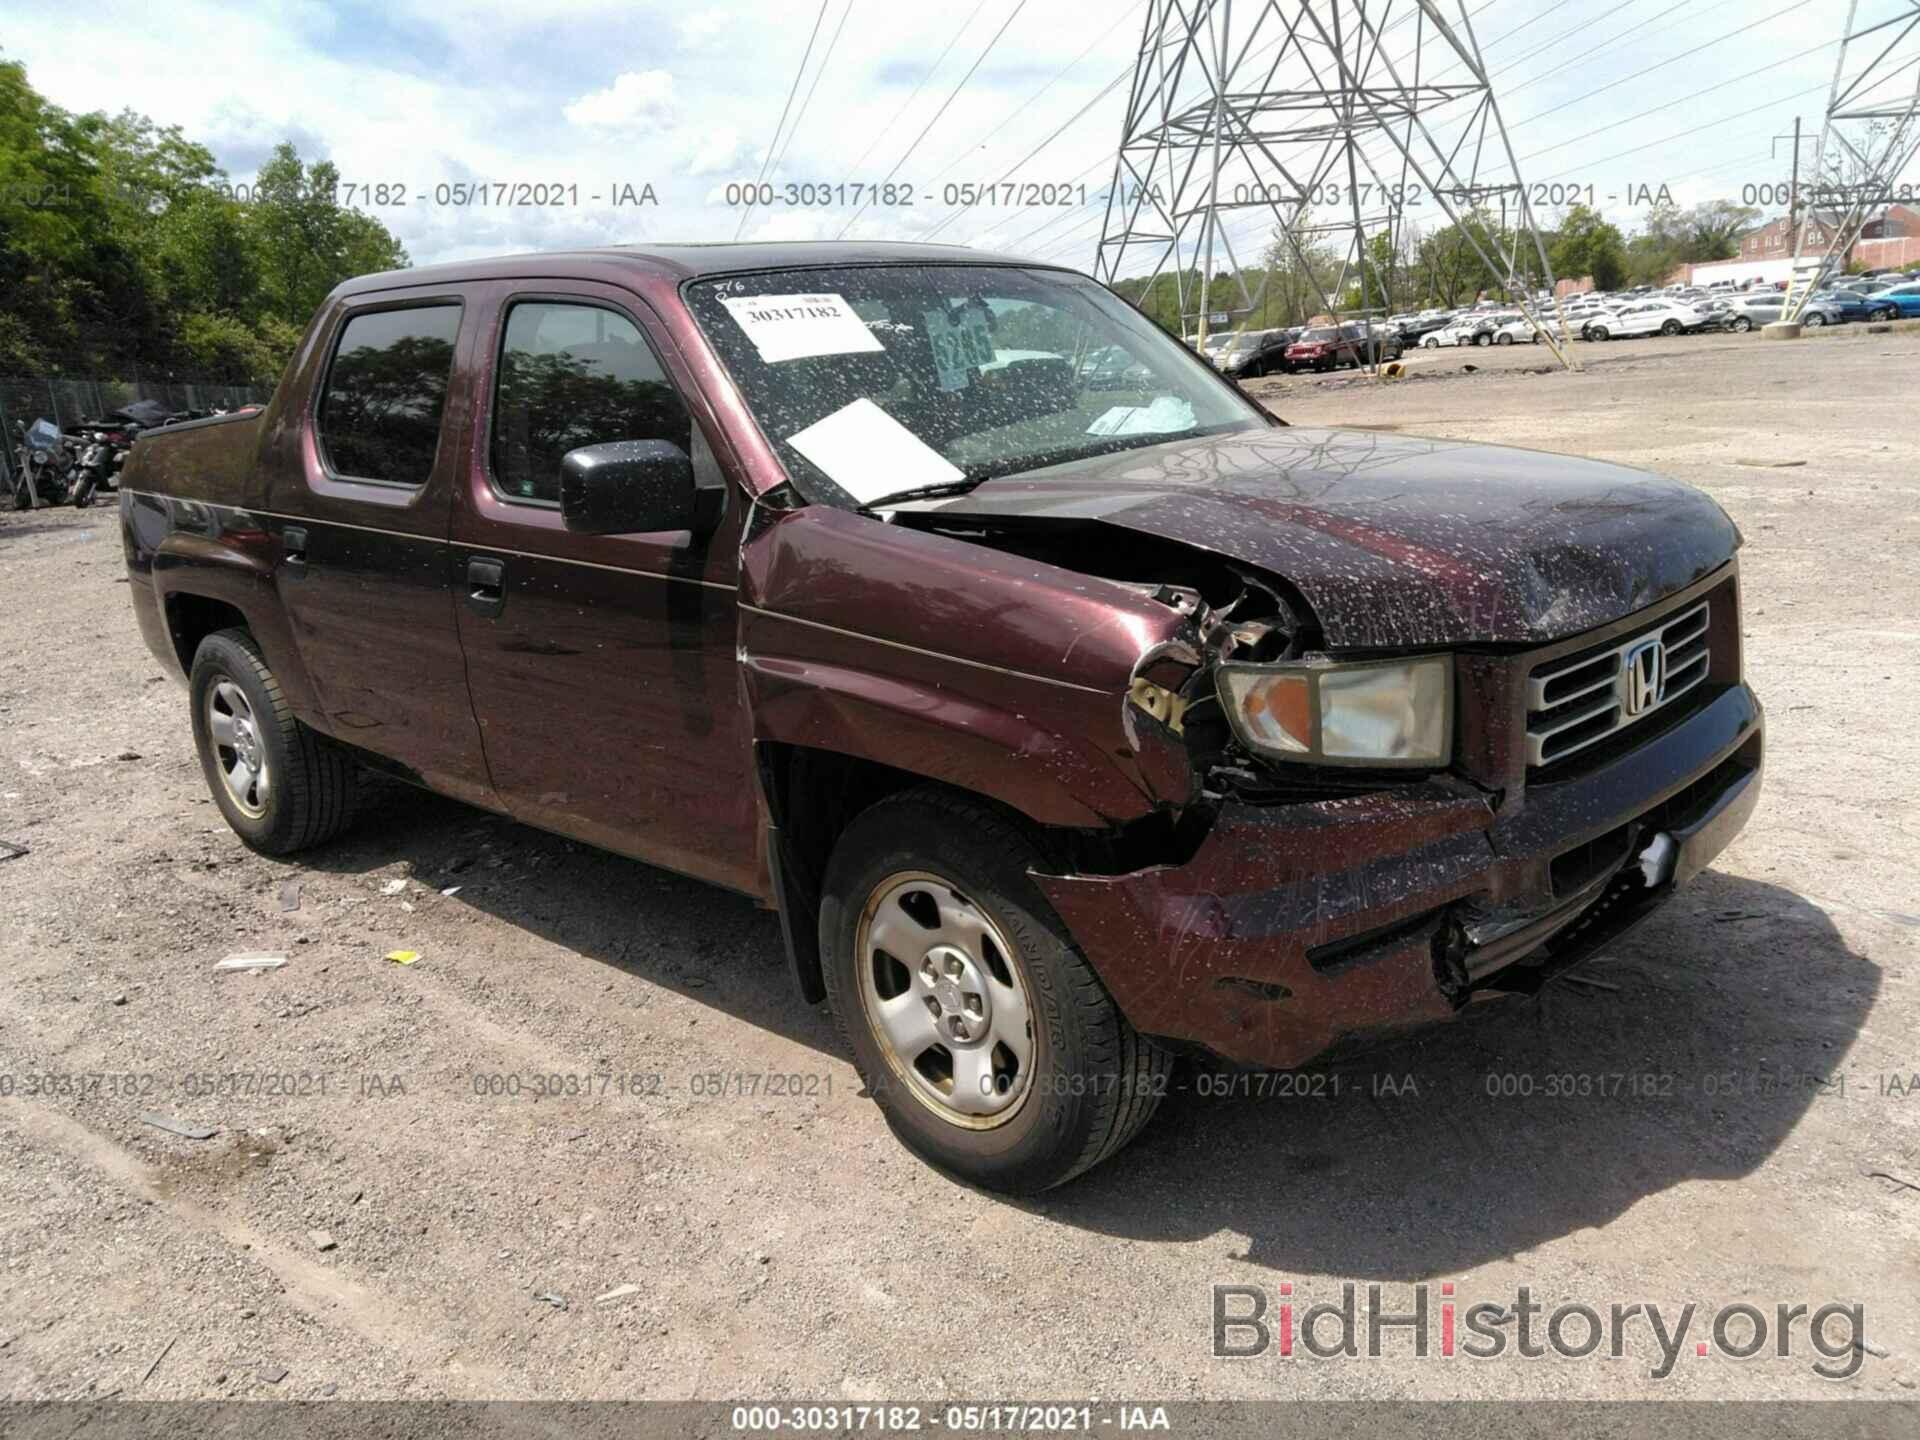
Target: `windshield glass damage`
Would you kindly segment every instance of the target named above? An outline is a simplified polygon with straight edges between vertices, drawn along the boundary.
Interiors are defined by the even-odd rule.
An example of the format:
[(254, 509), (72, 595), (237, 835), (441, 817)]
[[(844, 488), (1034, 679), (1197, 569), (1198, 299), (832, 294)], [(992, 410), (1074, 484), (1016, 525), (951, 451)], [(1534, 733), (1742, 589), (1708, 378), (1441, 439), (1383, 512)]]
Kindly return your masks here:
[(1068, 273), (985, 266), (890, 266), (773, 272), (698, 282), (687, 287), (688, 304), (734, 378), (798, 490), (809, 500), (857, 509), (909, 494), (964, 489), (988, 479), (1161, 441), (1268, 427), (1272, 422), (1215, 377), (1191, 352), (1096, 283)]

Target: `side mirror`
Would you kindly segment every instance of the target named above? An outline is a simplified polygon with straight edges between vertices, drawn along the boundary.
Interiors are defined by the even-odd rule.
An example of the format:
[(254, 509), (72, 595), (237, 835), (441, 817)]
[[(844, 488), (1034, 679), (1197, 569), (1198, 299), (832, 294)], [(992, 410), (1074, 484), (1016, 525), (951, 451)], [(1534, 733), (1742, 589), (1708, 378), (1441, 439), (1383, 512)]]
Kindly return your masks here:
[(723, 490), (698, 488), (691, 459), (684, 449), (666, 440), (605, 442), (572, 450), (561, 461), (560, 504), (565, 527), (579, 533), (608, 535), (687, 530), (699, 535), (710, 532), (718, 522)]

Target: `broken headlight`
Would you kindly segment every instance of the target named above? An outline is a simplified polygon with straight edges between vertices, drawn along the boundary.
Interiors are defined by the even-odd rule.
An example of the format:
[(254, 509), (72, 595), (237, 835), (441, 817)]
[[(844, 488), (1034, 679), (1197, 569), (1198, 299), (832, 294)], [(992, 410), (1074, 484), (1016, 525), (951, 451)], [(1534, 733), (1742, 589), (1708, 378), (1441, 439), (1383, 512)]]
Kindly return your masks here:
[(1301, 663), (1274, 665), (1223, 664), (1216, 673), (1219, 696), (1236, 735), (1247, 747), (1270, 759), (1308, 763), (1382, 767), (1439, 767), (1449, 762), (1451, 747), (1453, 664), (1450, 655), (1434, 655), (1384, 661)]

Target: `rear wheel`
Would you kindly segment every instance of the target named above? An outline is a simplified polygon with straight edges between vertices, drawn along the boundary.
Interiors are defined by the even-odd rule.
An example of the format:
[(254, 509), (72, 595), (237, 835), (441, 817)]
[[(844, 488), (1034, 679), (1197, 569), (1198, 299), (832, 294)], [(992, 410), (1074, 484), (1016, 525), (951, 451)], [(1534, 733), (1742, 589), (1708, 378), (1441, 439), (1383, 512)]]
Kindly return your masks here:
[(897, 1137), (927, 1160), (973, 1183), (996, 1190), (1030, 1194), (1070, 1180), (1124, 1147), (1147, 1123), (1166, 1089), (1171, 1057), (1131, 1029), (1029, 876), (1043, 856), (1014, 824), (983, 804), (940, 791), (916, 790), (882, 800), (854, 820), (835, 847), (824, 882), (820, 929), (827, 995), (860, 1074)]
[(1805, 315), (1803, 322), (1805, 328), (1817, 328), (1824, 327), (1827, 322), (1823, 313), (1815, 311)]
[(1440, 347), (1440, 342), (1435, 336), (1429, 336), (1421, 341), (1423, 348), (1436, 349)]
[(350, 822), (357, 785), (357, 766), (345, 749), (296, 720), (254, 639), (245, 630), (229, 629), (208, 636), (198, 647), (191, 670), (190, 689), (194, 737), (210, 792), (231, 827), (249, 847), (266, 854), (288, 854), (329, 840)]
[(1478, 332), (1474, 337), (1473, 343), (1477, 347), (1486, 347), (1492, 343), (1490, 334), (1487, 332)]
[(1502, 333), (1496, 337), (1495, 342), (1499, 345), (1511, 345), (1513, 343), (1513, 338), (1510, 334)]
[(1746, 333), (1752, 329), (1752, 320), (1745, 316), (1738, 316), (1729, 322), (1728, 328), (1736, 333)]
[(1679, 335), (1684, 327), (1676, 320), (1669, 319), (1661, 325), (1661, 334), (1670, 337)]

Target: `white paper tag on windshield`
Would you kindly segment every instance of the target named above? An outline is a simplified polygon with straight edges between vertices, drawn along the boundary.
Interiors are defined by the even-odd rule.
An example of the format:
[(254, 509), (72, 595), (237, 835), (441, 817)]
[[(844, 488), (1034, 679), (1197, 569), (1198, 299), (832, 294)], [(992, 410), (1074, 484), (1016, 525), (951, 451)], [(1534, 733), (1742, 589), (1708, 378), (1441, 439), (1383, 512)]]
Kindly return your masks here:
[(1115, 406), (1096, 418), (1087, 429), (1086, 434), (1102, 436), (1154, 433), (1177, 433), (1195, 428), (1195, 416), (1190, 402), (1179, 396), (1160, 396), (1147, 406)]
[(789, 443), (862, 504), (890, 493), (964, 480), (962, 472), (870, 400), (863, 397), (789, 437)]
[(971, 382), (973, 368), (991, 363), (996, 355), (986, 314), (976, 306), (967, 306), (959, 325), (952, 324), (946, 313), (940, 310), (923, 311), (923, 316), (935, 362), (939, 386), (943, 391), (964, 390)]
[(722, 297), (722, 303), (749, 338), (764, 361), (772, 363), (826, 355), (879, 352), (885, 348), (839, 293), (823, 294), (789, 294), (752, 297)]

